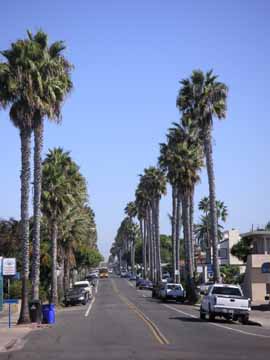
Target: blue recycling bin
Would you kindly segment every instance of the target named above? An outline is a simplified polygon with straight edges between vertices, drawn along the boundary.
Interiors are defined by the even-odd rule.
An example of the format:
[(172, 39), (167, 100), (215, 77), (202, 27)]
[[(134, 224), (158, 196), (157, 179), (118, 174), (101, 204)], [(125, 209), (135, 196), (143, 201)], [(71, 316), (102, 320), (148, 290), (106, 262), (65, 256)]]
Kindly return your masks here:
[(53, 304), (46, 304), (42, 305), (43, 323), (50, 324), (54, 324), (55, 322), (55, 305)]

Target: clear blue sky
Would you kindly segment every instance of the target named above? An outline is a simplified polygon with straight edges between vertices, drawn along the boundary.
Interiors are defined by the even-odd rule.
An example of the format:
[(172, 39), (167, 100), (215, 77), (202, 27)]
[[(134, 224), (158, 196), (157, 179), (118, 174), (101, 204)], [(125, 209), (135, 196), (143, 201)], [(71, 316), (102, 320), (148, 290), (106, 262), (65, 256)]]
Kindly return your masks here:
[[(268, 164), (270, 123), (269, 108), (270, 58), (270, 0), (229, 0), (223, 1), (211, 0), (169, 0), (79, 0), (75, 1), (59, 0), (38, 1), (34, 0), (14, 0), (1, 3), (0, 24), (0, 49), (6, 49), (12, 41), (25, 36), (26, 28), (34, 31), (41, 27), (49, 34), (51, 41), (60, 39), (65, 40), (68, 47), (66, 54), (75, 66), (73, 77), (75, 89), (64, 105), (62, 126), (46, 124), (44, 154), (49, 148), (60, 146), (72, 152), (88, 182), (91, 204), (96, 214), (99, 236), (99, 247), (106, 256), (123, 215), (123, 209), (128, 201), (132, 200), (139, 175), (145, 167), (156, 163), (159, 151), (159, 143), (164, 141), (166, 131), (172, 121), (178, 121), (179, 117), (175, 104), (180, 79), (189, 76), (192, 70), (199, 68), (206, 70), (212, 68), (229, 87), (229, 106), (227, 120), (216, 124), (214, 135), (215, 140), (214, 157), (216, 167), (217, 197), (227, 204), (230, 214), (226, 227), (248, 231), (252, 224), (264, 224), (270, 217), (269, 185), (270, 173)], [(0, 217), (19, 217), (19, 196), (20, 148), (18, 132), (11, 124), (6, 113), (0, 112), (0, 152), (1, 160), (0, 183)], [(170, 228), (167, 215), (170, 211), (170, 197), (166, 196), (161, 203), (161, 231), (169, 234)], [(196, 201), (208, 193), (207, 179), (203, 171), (202, 180), (196, 191)]]

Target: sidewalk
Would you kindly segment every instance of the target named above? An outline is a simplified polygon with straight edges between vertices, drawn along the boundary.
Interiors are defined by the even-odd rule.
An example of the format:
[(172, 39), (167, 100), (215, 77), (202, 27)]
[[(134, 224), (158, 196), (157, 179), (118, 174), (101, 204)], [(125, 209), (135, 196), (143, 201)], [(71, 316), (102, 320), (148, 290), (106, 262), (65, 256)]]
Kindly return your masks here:
[(270, 305), (269, 303), (259, 304), (261, 305), (253, 304), (252, 306), (252, 310), (250, 316), (250, 320), (256, 322), (260, 323), (263, 327), (270, 329)]
[(12, 350), (21, 348), (24, 344), (26, 335), (32, 331), (33, 329), (33, 325), (17, 325), (17, 316), (13, 316), (11, 327), (10, 329), (8, 326), (8, 318), (6, 314), (0, 313), (0, 353)]

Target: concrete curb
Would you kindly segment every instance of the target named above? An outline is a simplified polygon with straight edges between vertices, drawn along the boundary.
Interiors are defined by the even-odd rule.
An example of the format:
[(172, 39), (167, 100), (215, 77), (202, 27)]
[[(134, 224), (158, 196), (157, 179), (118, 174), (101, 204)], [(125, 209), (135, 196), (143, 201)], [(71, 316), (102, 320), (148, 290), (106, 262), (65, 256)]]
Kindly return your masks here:
[(17, 339), (12, 339), (3, 347), (7, 350), (5, 351), (10, 351), (16, 344), (17, 343)]

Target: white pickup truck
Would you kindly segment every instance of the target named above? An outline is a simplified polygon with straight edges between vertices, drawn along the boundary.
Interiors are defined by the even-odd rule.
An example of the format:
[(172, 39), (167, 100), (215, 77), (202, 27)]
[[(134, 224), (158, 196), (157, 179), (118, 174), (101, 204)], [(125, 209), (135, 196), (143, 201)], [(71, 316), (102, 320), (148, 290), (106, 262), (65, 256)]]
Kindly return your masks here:
[(240, 320), (243, 324), (247, 324), (249, 319), (249, 314), (251, 310), (250, 305), (250, 299), (244, 297), (240, 286), (235, 285), (217, 284), (213, 284), (208, 290), (201, 303), (200, 312), (200, 318), (205, 319), (207, 314), (210, 321), (214, 320), (216, 316), (224, 317), (229, 320), (231, 319), (235, 321)]

